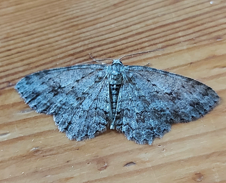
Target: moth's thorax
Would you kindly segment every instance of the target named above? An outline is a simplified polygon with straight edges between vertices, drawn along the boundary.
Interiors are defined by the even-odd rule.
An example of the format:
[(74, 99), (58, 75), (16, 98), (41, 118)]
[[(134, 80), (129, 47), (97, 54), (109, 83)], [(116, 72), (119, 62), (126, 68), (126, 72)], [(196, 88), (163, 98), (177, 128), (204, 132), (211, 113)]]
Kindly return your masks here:
[(113, 60), (112, 65), (108, 66), (109, 78), (109, 84), (114, 85), (112, 84), (118, 85), (122, 84), (123, 77), (122, 76), (122, 71), (124, 70), (124, 66), (120, 60)]

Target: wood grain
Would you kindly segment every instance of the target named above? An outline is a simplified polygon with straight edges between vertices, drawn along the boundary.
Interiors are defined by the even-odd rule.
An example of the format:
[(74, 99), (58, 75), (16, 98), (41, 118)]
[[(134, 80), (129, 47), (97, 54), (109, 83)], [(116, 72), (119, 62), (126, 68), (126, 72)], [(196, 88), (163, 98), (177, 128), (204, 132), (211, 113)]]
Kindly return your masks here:
[[(148, 183), (152, 182), (159, 183), (188, 183), (203, 182), (207, 183), (226, 182), (226, 148), (225, 144), (226, 134), (226, 103), (226, 0), (151, 0), (129, 1), (117, 0), (57, 0), (38, 0), (34, 1), (26, 0), (0, 0), (0, 7), (0, 165), (0, 182), (20, 183), (33, 182), (69, 182), (99, 183), (113, 182)], [(93, 139), (80, 142), (69, 141), (63, 133), (58, 132), (51, 116), (42, 115), (30, 110), (13, 88), (17, 81), (25, 75), (41, 70), (57, 67), (69, 66), (91, 60), (88, 53), (92, 53), (95, 58), (119, 57), (124, 55), (158, 48), (163, 48), (158, 51), (123, 60), (125, 65), (144, 65), (148, 63), (152, 67), (169, 71), (199, 80), (213, 88), (221, 98), (219, 105), (212, 111), (204, 117), (192, 123), (173, 125), (172, 130), (161, 139), (156, 139), (152, 145), (139, 145), (127, 140), (123, 135), (113, 131), (108, 131)]]

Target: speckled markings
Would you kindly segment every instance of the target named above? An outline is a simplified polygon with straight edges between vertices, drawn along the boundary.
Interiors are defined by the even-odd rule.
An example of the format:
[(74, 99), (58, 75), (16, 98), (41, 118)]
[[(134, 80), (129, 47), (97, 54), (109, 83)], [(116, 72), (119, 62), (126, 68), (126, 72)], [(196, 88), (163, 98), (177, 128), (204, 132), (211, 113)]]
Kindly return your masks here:
[(209, 87), (195, 80), (175, 74), (153, 68), (141, 66), (124, 66), (119, 59), (113, 61), (112, 65), (101, 65), (97, 64), (85, 65), (77, 65), (70, 67), (46, 70), (31, 74), (21, 79), (15, 87), (23, 99), (30, 107), (38, 112), (53, 115), (56, 124), (61, 132), (66, 132), (68, 139), (74, 139), (79, 141), (88, 138), (92, 138), (104, 131), (109, 127), (125, 134), (128, 139), (140, 144), (152, 144), (154, 138), (161, 137), (170, 130), (172, 123), (187, 122), (200, 118), (211, 110), (217, 103), (219, 98), (215, 91)]

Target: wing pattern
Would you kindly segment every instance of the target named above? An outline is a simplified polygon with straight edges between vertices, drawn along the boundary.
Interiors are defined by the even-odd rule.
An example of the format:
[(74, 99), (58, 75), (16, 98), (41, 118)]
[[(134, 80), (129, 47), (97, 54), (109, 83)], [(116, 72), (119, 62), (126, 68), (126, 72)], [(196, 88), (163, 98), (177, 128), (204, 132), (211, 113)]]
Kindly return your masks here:
[(30, 107), (40, 113), (50, 114), (54, 115), (54, 120), (60, 131), (65, 132), (69, 139), (82, 140), (86, 138), (92, 138), (100, 132), (105, 131), (107, 127), (107, 117), (109, 101), (108, 97), (109, 89), (107, 83), (105, 66), (94, 64), (96, 65), (79, 65), (71, 67), (52, 69), (39, 72), (29, 75), (20, 80), (16, 86), (17, 91), (19, 92), (21, 96)]
[[(15, 87), (23, 99), (30, 107), (38, 112), (53, 115), (54, 120), (60, 131), (65, 132), (69, 139), (81, 140), (94, 137), (98, 134), (106, 130), (109, 125), (121, 132), (129, 139), (141, 144), (152, 144), (153, 139), (157, 137), (161, 137), (170, 130), (173, 123), (188, 122), (200, 118), (211, 110), (218, 102), (219, 98), (215, 91), (209, 87), (195, 80), (175, 74), (147, 67), (137, 66), (125, 66), (118, 60), (113, 60), (112, 65), (108, 66), (100, 65), (96, 64), (92, 65), (78, 65), (70, 67), (46, 70), (29, 75), (20, 80)], [(113, 119), (111, 109), (114, 103), (114, 111), (116, 102), (117, 102), (116, 112)]]
[(195, 80), (175, 74), (147, 67), (135, 66), (126, 66), (124, 73), (124, 82), (120, 90), (117, 111), (118, 115), (116, 123), (116, 130), (124, 133), (129, 140), (133, 140), (140, 144), (151, 144), (155, 137), (161, 137), (170, 130), (172, 123), (187, 122), (200, 118), (211, 110), (216, 104), (219, 99), (218, 95), (209, 87)]

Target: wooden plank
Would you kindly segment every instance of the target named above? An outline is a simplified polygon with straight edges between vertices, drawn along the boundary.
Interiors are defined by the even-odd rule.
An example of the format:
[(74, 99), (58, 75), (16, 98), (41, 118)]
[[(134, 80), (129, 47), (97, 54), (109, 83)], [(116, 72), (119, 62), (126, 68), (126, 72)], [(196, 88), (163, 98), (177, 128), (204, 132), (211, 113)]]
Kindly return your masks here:
[[(203, 0), (145, 0), (139, 1), (107, 0), (90, 0), (86, 1), (80, 0), (39, 0), (35, 1), (21, 0), (1, 0), (0, 5), (0, 154), (0, 182), (22, 183), (27, 182), (84, 182), (88, 183), (115, 182), (147, 182), (166, 183), (171, 182), (180, 183), (184, 182), (188, 183), (201, 182), (209, 183), (218, 182), (226, 182), (226, 148), (225, 144), (226, 134), (225, 112), (226, 86), (226, 0), (207, 1)], [(212, 111), (204, 117), (192, 123), (173, 125), (172, 130), (161, 139), (156, 139), (152, 145), (139, 145), (127, 140), (123, 135), (110, 130), (93, 139), (80, 142), (69, 141), (63, 133), (58, 132), (51, 116), (37, 114), (26, 105), (13, 88), (17, 81), (24, 76), (37, 71), (56, 67), (69, 66), (90, 60), (89, 53), (98, 58), (118, 58), (122, 55), (161, 48), (155, 52), (124, 59), (123, 63), (127, 65), (143, 65), (148, 64), (152, 67), (169, 71), (199, 80), (216, 90), (221, 98), (219, 105)]]

